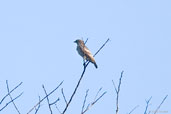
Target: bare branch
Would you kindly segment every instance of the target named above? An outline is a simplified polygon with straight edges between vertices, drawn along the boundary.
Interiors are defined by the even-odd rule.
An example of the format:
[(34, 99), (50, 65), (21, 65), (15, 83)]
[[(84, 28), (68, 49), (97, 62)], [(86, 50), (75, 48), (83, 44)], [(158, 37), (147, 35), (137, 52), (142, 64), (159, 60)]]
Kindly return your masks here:
[(3, 106), (0, 110), (1, 111), (5, 108), (11, 103), (12, 103), (16, 104), (13, 102), (23, 94), (23, 92), (13, 99), (12, 98), (10, 94), (16, 89), (20, 86), (21, 86), (22, 82), (20, 83), (16, 86), (10, 91), (9, 92), (8, 81), (6, 80), (7, 87), (8, 93), (9, 94), (7, 94), (1, 99), (0, 104), (8, 97), (6, 96), (10, 96), (11, 100), (12, 101), (7, 102), (6, 105)]
[(23, 92), (16, 97), (7, 103), (6, 104), (6, 105), (1, 108), (0, 111), (1, 111), (5, 108), (11, 103), (21, 96), (23, 93)]
[(107, 40), (99, 49), (94, 55), (93, 57), (95, 57), (101, 50), (108, 42), (110, 39), (108, 38)]
[[(37, 113), (40, 108), (40, 102), (37, 108), (35, 106), (35, 114), (37, 114)], [(39, 97), (39, 103), (40, 101), (40, 95)]]
[(64, 93), (63, 89), (62, 87), (61, 92), (63, 97), (66, 104), (67, 106), (67, 101), (65, 96)]
[(148, 106), (149, 108), (149, 103), (152, 98), (152, 95), (146, 102), (146, 106), (144, 114), (147, 114)]
[(112, 81), (117, 95), (116, 100), (116, 114), (118, 114), (119, 108), (119, 95), (121, 83), (124, 70), (123, 72), (122, 70), (121, 75), (119, 81), (118, 88), (116, 88), (114, 81)]
[(115, 84), (113, 80), (112, 81), (113, 85), (115, 89), (116, 94), (117, 93), (117, 89)]
[(58, 97), (58, 99), (51, 103), (49, 104), (52, 105), (53, 105), (57, 103), (60, 99)]
[(84, 43), (85, 45), (87, 43), (88, 39), (88, 37)]
[(83, 104), (82, 108), (81, 113), (82, 114), (85, 106), (86, 100), (88, 95), (89, 89), (86, 91), (86, 93)]
[(10, 93), (8, 92), (10, 92), (8, 82), (8, 80), (6, 80), (6, 82), (8, 94), (16, 110), (19, 114), (20, 114), (20, 112), (13, 100), (13, 99)]
[(84, 66), (84, 68), (80, 78), (75, 88), (73, 93), (70, 98), (65, 108), (66, 109), (64, 109), (62, 114), (64, 114), (66, 111), (72, 100), (78, 88), (83, 77), (87, 66), (88, 65)]
[(167, 94), (163, 99), (159, 106), (157, 108), (154, 113), (155, 114), (157, 113), (161, 106), (164, 102), (168, 96)]
[(45, 88), (43, 84), (42, 87), (44, 89), (45, 95), (48, 97), (46, 97), (49, 109), (51, 114), (52, 114), (52, 111), (51, 107), (48, 96), (47, 95), (46, 89)]
[(49, 109), (51, 113), (52, 114), (52, 112), (51, 105), (52, 105), (56, 104), (59, 100), (59, 98), (52, 103), (51, 104), (47, 95), (46, 89), (45, 88), (43, 84), (42, 86), (47, 97), (47, 101), (49, 108)]
[[(74, 90), (74, 91), (71, 96), (65, 108), (64, 109), (62, 114), (64, 114), (68, 108), (68, 107), (70, 104), (74, 96), (75, 95), (78, 88), (83, 77), (87, 67), (90, 62), (86, 63), (88, 64), (84, 64), (84, 68), (79, 80)], [(100, 51), (106, 44), (109, 40), (108, 38), (107, 40), (100, 48), (94, 55), (95, 57)]]
[(99, 93), (102, 89), (102, 86), (98, 91), (94, 99), (94, 101), (95, 101)]
[(138, 105), (134, 107), (128, 114), (130, 114), (136, 109), (140, 106)]
[(93, 105), (104, 96), (107, 92), (104, 92), (101, 96), (96, 99), (92, 104)]
[(55, 104), (56, 108), (60, 114), (62, 114), (57, 105), (58, 104)]
[[(84, 110), (84, 107), (82, 108), (82, 111), (81, 114), (83, 114), (88, 111), (96, 102), (99, 101), (107, 92), (102, 93), (100, 96), (97, 98), (97, 96), (101, 90), (102, 88), (100, 88), (96, 95), (95, 98), (97, 98), (97, 99), (94, 99), (94, 101), (92, 103), (88, 104), (87, 108)], [(85, 102), (86, 102), (86, 98), (88, 94), (88, 92), (86, 92), (86, 96), (85, 97), (84, 103), (83, 103), (84, 105), (83, 106), (85, 105)], [(83, 110), (84, 110), (84, 111)]]
[(16, 87), (15, 87), (6, 95), (4, 96), (0, 102), (0, 104), (4, 101), (6, 97), (10, 94), (22, 84), (24, 82), (19, 83)]
[(57, 87), (48, 94), (43, 98), (35, 105), (29, 110), (27, 114), (31, 113), (33, 109), (35, 109), (43, 100), (44, 102), (44, 98), (45, 99), (49, 96), (54, 92), (62, 85), (63, 81), (57, 86)]

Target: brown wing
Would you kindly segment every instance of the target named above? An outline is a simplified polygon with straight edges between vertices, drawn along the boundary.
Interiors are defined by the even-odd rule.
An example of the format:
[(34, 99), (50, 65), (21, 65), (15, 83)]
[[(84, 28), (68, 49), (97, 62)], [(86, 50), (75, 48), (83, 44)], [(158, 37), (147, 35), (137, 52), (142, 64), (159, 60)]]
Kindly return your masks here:
[(84, 53), (86, 57), (87, 60), (93, 63), (95, 63), (95, 60), (89, 49), (85, 46), (84, 49)]

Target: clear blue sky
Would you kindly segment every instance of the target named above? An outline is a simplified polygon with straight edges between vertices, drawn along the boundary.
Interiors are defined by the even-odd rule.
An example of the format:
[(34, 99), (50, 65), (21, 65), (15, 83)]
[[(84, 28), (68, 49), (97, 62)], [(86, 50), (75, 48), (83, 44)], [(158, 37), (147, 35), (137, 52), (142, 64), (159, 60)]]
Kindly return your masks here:
[[(171, 93), (171, 42), (171, 0), (81, 0), (61, 0), (1, 0), (0, 3), (0, 86), (0, 99), (7, 93), (5, 80), (8, 80), (11, 88), (21, 82), (24, 84), (11, 95), (16, 96), (22, 91), (25, 93), (20, 98), (16, 100), (16, 104), (21, 112), (24, 114), (38, 101), (38, 95), (44, 96), (44, 92), (41, 86), (44, 84), (48, 92), (53, 89), (64, 79), (64, 82), (62, 86), (68, 100), (79, 78), (83, 68), (82, 63), (82, 59), (76, 52), (76, 45), (72, 42), (79, 38), (89, 38), (87, 45), (94, 54), (100, 46), (110, 37), (110, 41), (107, 45), (95, 58), (99, 68), (96, 70), (92, 64), (89, 65), (76, 95), (66, 114), (78, 114), (80, 113), (86, 90), (90, 89), (88, 98), (88, 102), (92, 101), (99, 88), (103, 86), (103, 91), (107, 91), (107, 94), (95, 105), (86, 114), (111, 114), (115, 112), (115, 99), (116, 95), (112, 83), (113, 79), (117, 84), (121, 70), (124, 70), (124, 76), (122, 82), (119, 101), (120, 105), (120, 114), (126, 114), (137, 105), (139, 105), (134, 114), (144, 113), (146, 104), (145, 100), (152, 96), (150, 110), (154, 111), (166, 94), (170, 95)], [(169, 95), (159, 111), (167, 111), (170, 113), (171, 100)], [(61, 101), (57, 103), (61, 111), (64, 107), (64, 103), (59, 90), (49, 98), (52, 100), (57, 97), (61, 97)], [(18, 114), (11, 103), (5, 110), (3, 110), (0, 114)], [(39, 114), (50, 113), (46, 101), (42, 103)], [(58, 111), (53, 107), (54, 114)]]

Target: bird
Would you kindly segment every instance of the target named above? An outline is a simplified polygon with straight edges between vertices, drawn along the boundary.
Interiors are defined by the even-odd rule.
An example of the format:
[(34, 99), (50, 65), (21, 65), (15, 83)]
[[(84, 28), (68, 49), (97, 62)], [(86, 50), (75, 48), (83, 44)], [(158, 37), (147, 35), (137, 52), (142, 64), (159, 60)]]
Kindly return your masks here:
[(86, 60), (94, 64), (94, 65), (97, 70), (98, 67), (93, 56), (90, 51), (85, 45), (84, 41), (82, 40), (78, 39), (73, 42), (77, 44), (77, 48), (76, 48), (78, 53), (82, 58), (83, 56), (83, 60)]

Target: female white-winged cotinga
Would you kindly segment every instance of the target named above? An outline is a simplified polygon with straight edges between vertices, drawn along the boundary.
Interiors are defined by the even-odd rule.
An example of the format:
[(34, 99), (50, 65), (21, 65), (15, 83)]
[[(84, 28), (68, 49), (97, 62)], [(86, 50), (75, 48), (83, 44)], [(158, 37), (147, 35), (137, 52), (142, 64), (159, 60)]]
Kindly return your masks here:
[(94, 64), (94, 65), (97, 69), (98, 67), (93, 56), (88, 48), (85, 46), (84, 41), (83, 41), (79, 39), (75, 40), (77, 41), (73, 41), (77, 44), (77, 50), (80, 56), (82, 56), (84, 60), (87, 60)]

